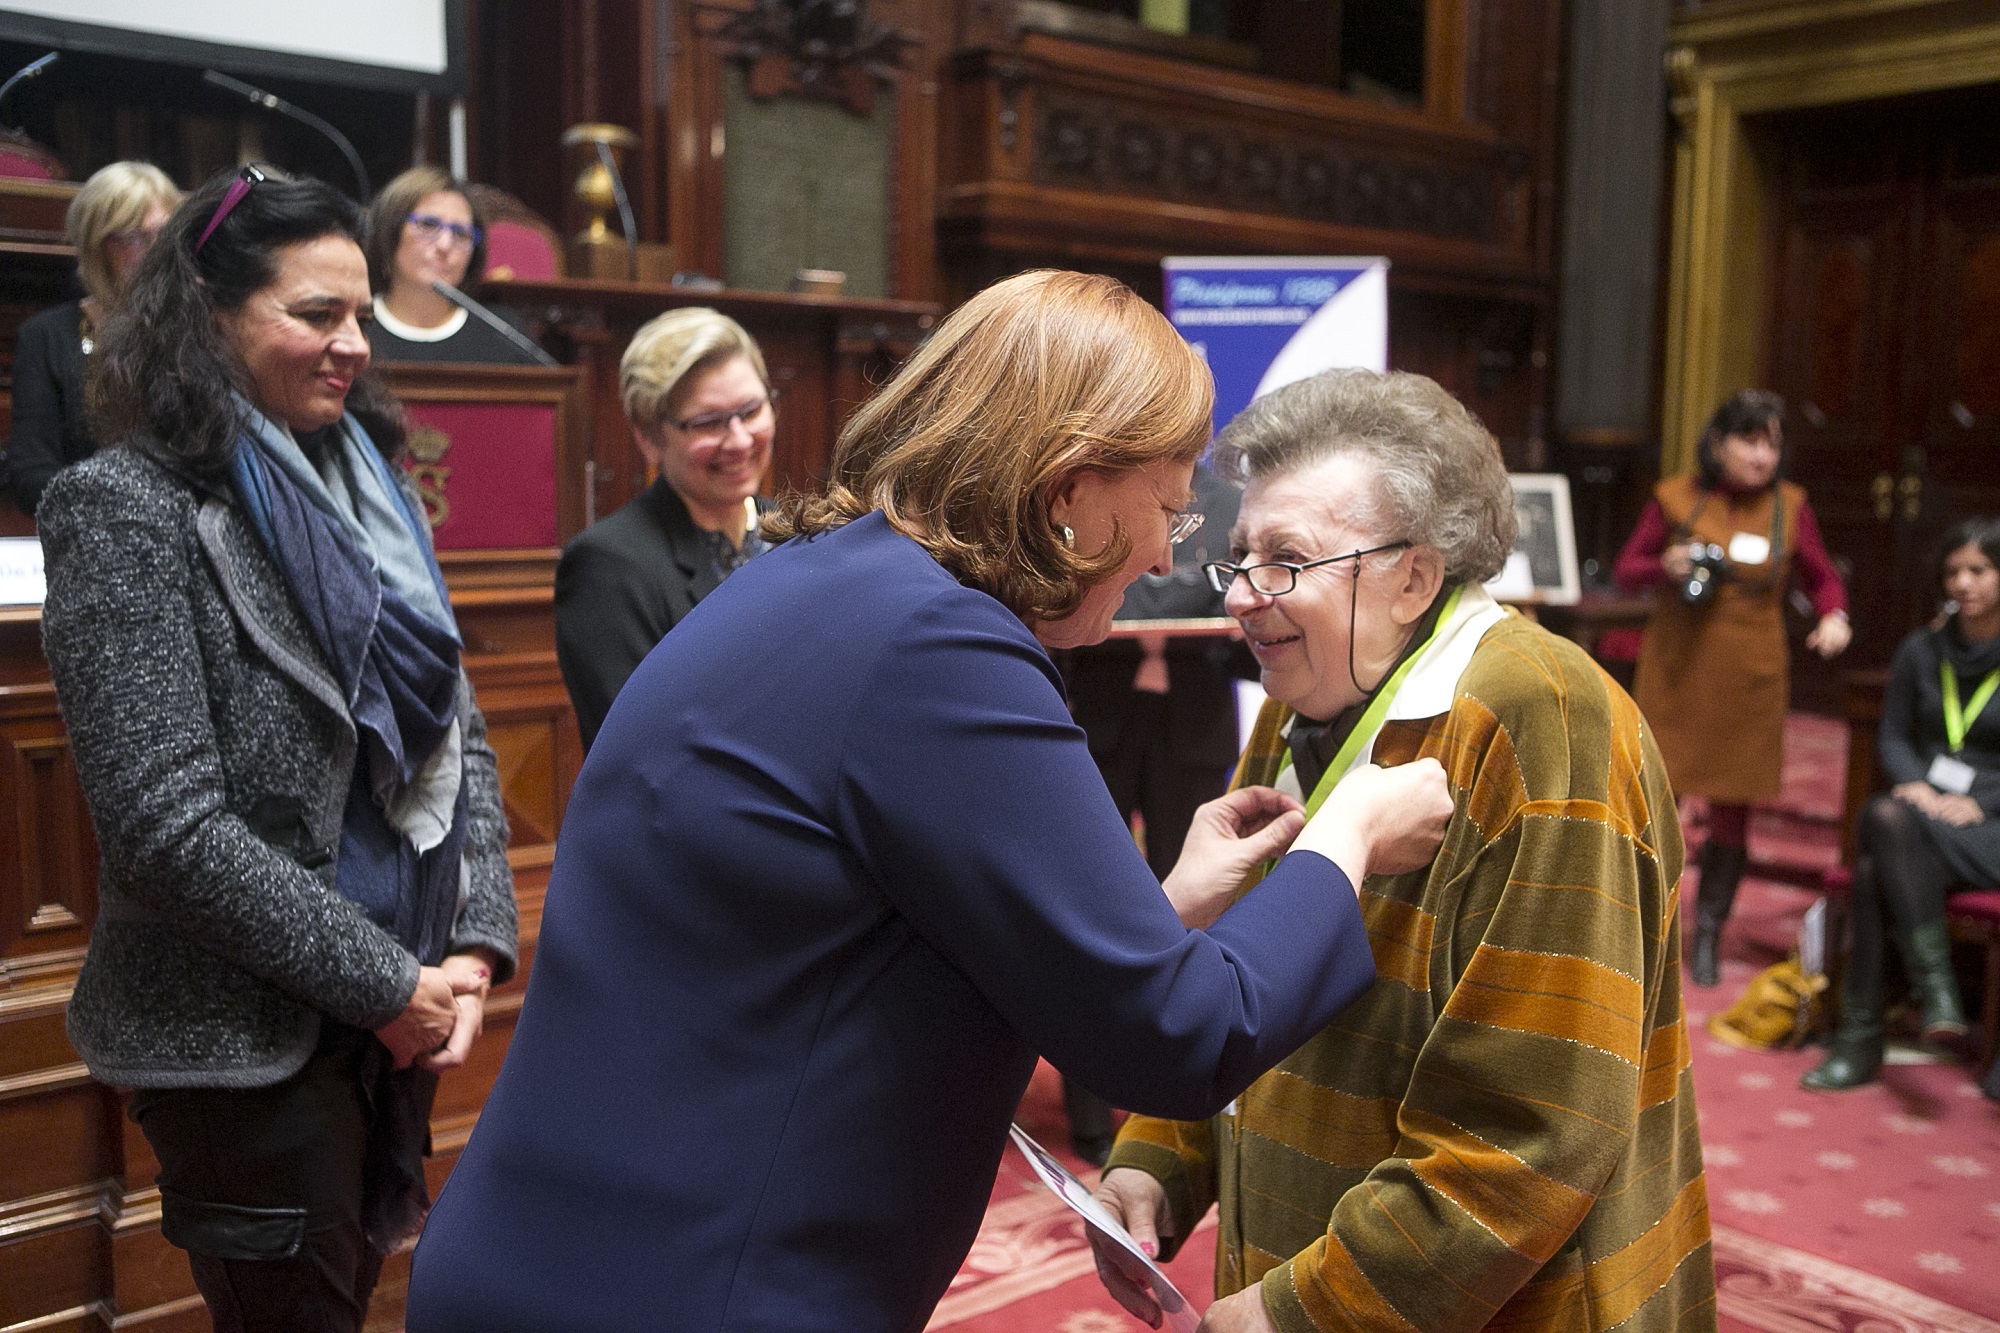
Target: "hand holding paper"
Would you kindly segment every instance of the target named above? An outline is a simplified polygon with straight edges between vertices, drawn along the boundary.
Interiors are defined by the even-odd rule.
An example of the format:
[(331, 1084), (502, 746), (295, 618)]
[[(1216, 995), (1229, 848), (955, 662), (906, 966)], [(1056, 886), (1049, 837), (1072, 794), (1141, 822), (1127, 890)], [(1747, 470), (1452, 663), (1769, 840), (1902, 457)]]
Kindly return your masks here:
[[(1043, 1182), (1088, 1224), (1101, 1278), (1123, 1306), (1150, 1325), (1174, 1333), (1196, 1333), (1201, 1318), (1125, 1227), (1056, 1159), (1016, 1125), (1009, 1130), (1014, 1143)], [(1109, 1274), (1114, 1271), (1118, 1274), (1118, 1286)]]

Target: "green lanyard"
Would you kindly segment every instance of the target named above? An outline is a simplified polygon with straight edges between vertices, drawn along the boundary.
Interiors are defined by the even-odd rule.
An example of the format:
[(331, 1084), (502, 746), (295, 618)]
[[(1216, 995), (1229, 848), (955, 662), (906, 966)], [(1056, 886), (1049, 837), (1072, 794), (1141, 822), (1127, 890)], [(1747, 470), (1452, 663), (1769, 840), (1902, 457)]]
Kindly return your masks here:
[[(1348, 771), (1363, 748), (1371, 742), (1382, 726), (1393, 699), (1416, 662), (1424, 655), (1457, 608), (1463, 589), (1461, 585), (1450, 594), (1429, 635), (1417, 651), (1409, 654), (1377, 691), (1308, 799), (1304, 810), (1308, 820), (1317, 813), (1341, 778)], [(1292, 766), (1289, 747), (1278, 769), (1281, 773)], [(1980, 695), (1978, 703), (1983, 704), (1986, 695)]]
[(1950, 751), (1955, 754), (1963, 749), (1966, 734), (1969, 727), (1980, 715), (2000, 684), (2000, 669), (1988, 674), (1974, 692), (1968, 705), (1961, 708), (1956, 671), (1948, 660), (1939, 666), (1944, 705), (1944, 719)]

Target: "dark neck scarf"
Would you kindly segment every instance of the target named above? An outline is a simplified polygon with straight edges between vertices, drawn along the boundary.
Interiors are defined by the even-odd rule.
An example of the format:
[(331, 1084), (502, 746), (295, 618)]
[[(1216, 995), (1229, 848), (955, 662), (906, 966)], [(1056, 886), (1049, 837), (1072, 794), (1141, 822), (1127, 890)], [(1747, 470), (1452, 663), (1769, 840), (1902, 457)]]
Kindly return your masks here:
[[(1295, 716), (1287, 741), (1303, 796), (1310, 798), (1343, 745), (1359, 722), (1374, 694), (1372, 690), (1368, 695), (1331, 719), (1320, 721), (1299, 714)], [(1441, 589), (1416, 625), (1407, 642), (1381, 678), (1384, 683), (1392, 678), (1396, 669), (1429, 642), (1454, 584)]]
[(1953, 615), (1942, 630), (1935, 633), (1941, 657), (1950, 663), (1962, 684), (1967, 686), (2000, 669), (2000, 636), (1975, 645), (1963, 637), (1957, 615)]

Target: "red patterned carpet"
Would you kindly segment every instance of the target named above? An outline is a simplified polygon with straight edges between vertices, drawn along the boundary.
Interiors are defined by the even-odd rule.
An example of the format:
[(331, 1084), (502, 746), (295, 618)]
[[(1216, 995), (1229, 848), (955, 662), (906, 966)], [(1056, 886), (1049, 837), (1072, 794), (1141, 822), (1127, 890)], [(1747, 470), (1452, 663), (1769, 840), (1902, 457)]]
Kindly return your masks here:
[[(1788, 726), (1786, 796), (1752, 820), (1752, 869), (1728, 931), (1724, 983), (1712, 992), (1688, 990), (1710, 1188), (1722, 1328), (1777, 1333), (2000, 1333), (2000, 1109), (1980, 1096), (1966, 1069), (1903, 1052), (1875, 1087), (1844, 1094), (1807, 1094), (1796, 1083), (1820, 1052), (1749, 1053), (1713, 1040), (1700, 1028), (1709, 1011), (1725, 1007), (1759, 968), (1787, 954), (1812, 894), (1798, 887), (1836, 857), (1834, 822), (1844, 779), (1845, 727), (1836, 721), (1796, 715)], [(1011, 1154), (1002, 1168), (979, 1241), (929, 1327), (964, 1333), (1127, 1333), (1141, 1328), (1098, 1287), (1079, 1225)], [(1067, 1145), (1056, 1075), (1043, 1065), (1020, 1110), (1022, 1126), (1052, 1150)], [(1178, 1285), (1203, 1305), (1212, 1291), (1212, 1221), (1168, 1268)]]

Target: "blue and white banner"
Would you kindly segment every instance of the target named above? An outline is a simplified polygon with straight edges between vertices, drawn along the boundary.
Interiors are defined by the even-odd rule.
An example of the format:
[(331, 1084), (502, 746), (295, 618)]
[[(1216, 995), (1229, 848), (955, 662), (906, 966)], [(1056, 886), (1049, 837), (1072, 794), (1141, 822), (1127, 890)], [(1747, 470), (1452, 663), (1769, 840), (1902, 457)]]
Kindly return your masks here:
[(1166, 313), (1179, 331), (1208, 362), (1216, 384), (1215, 425), (1218, 430), (1260, 394), (1334, 366), (1388, 369), (1387, 259), (1376, 257), (1171, 257), (1163, 260)]

